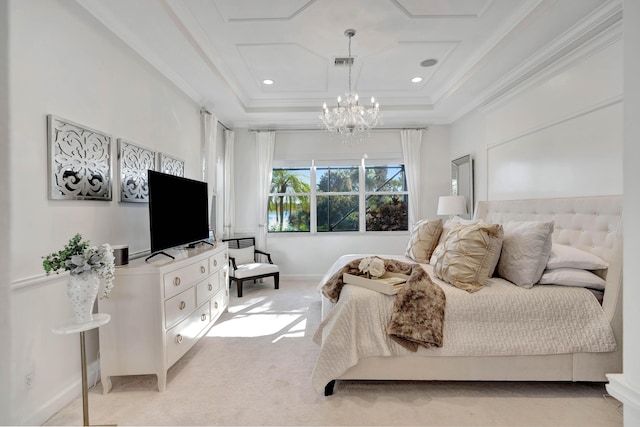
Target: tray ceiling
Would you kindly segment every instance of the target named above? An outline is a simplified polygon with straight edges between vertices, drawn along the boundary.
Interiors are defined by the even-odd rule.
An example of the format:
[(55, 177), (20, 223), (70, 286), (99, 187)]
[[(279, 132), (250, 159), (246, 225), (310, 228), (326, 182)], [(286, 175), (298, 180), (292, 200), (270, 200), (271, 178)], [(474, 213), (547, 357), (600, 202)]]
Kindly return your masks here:
[[(348, 88), (348, 67), (334, 65), (335, 58), (348, 57), (348, 39), (343, 32), (351, 27), (358, 32), (352, 40), (352, 86), (364, 100), (374, 96), (380, 102), (385, 127), (418, 126), (452, 122), (474, 108), (485, 104), (552, 63), (559, 57), (621, 22), (622, 8), (619, 0), (256, 0), (75, 0), (200, 105), (207, 108), (229, 127), (278, 128), (316, 128), (323, 101), (331, 106)], [(432, 59), (438, 63), (426, 68), (420, 63)], [(413, 84), (412, 77), (421, 77), (422, 81)], [(265, 85), (263, 79), (271, 79), (275, 84)]]

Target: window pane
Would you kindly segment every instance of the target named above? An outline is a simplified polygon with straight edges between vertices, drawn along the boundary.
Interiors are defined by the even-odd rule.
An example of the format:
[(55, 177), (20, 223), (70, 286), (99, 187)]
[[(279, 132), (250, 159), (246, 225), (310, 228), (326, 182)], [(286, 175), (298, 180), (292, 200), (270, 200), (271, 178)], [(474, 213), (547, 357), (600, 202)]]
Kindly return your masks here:
[(271, 187), (271, 193), (310, 193), (310, 168), (289, 168), (285, 169), (273, 169)]
[(407, 199), (407, 195), (371, 195), (367, 197), (366, 228), (367, 231), (387, 231), (408, 230), (408, 222)]
[(316, 169), (317, 189), (318, 192), (350, 192), (359, 191), (359, 167), (319, 167)]
[(344, 231), (359, 231), (359, 210), (358, 195), (339, 195), (323, 196), (317, 195), (317, 232)]
[(301, 231), (306, 232), (310, 231), (310, 196), (296, 196), (276, 195), (269, 197), (268, 218), (268, 228), (269, 232), (297, 232)]
[(386, 166), (376, 166), (366, 167), (366, 191), (370, 192), (383, 191), (406, 191), (406, 185), (404, 169), (404, 165), (390, 165)]

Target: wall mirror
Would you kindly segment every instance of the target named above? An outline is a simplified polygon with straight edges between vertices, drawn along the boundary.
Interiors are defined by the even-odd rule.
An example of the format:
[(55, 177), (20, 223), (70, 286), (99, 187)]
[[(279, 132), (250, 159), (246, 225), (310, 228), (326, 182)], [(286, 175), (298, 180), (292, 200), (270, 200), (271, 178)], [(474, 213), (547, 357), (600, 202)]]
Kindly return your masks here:
[(474, 200), (473, 166), (473, 160), (471, 155), (466, 155), (453, 160), (451, 164), (451, 194), (463, 196), (465, 197), (465, 201), (467, 213), (459, 216), (463, 218), (469, 219), (473, 218)]

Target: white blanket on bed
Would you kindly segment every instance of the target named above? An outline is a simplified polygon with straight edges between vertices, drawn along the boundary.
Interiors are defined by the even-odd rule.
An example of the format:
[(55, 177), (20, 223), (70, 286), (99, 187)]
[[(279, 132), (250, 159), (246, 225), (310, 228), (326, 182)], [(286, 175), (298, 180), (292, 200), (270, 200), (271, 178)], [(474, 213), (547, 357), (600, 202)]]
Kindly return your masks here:
[[(314, 340), (321, 348), (312, 376), (312, 385), (320, 392), (328, 382), (338, 377), (362, 358), (376, 356), (416, 355), (433, 356), (490, 356), (558, 354), (582, 352), (603, 352), (614, 351), (616, 347), (613, 332), (600, 305), (588, 289), (538, 284), (531, 289), (520, 288), (501, 278), (494, 278), (481, 291), (469, 293), (449, 285), (434, 277), (432, 265), (421, 264), (445, 293), (447, 302), (445, 313), (443, 346), (439, 348), (420, 348), (417, 353), (412, 353), (391, 340), (385, 333), (393, 308), (394, 297), (352, 285), (345, 285), (336, 305), (323, 299), (323, 319), (314, 336)], [(346, 255), (337, 260), (325, 275), (318, 288), (336, 271), (351, 260), (367, 255)], [(412, 262), (406, 257), (377, 255), (407, 262)]]

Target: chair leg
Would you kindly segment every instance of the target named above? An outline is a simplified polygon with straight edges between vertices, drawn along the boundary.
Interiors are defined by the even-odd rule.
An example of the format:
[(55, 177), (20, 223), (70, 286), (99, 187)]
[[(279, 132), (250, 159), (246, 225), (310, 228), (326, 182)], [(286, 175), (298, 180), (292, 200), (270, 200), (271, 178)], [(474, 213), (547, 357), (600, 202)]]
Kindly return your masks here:
[(243, 295), (243, 284), (242, 280), (236, 280), (237, 286), (237, 294), (238, 298), (242, 297)]
[(275, 273), (274, 277), (275, 289), (279, 289), (279, 272), (277, 273)]

